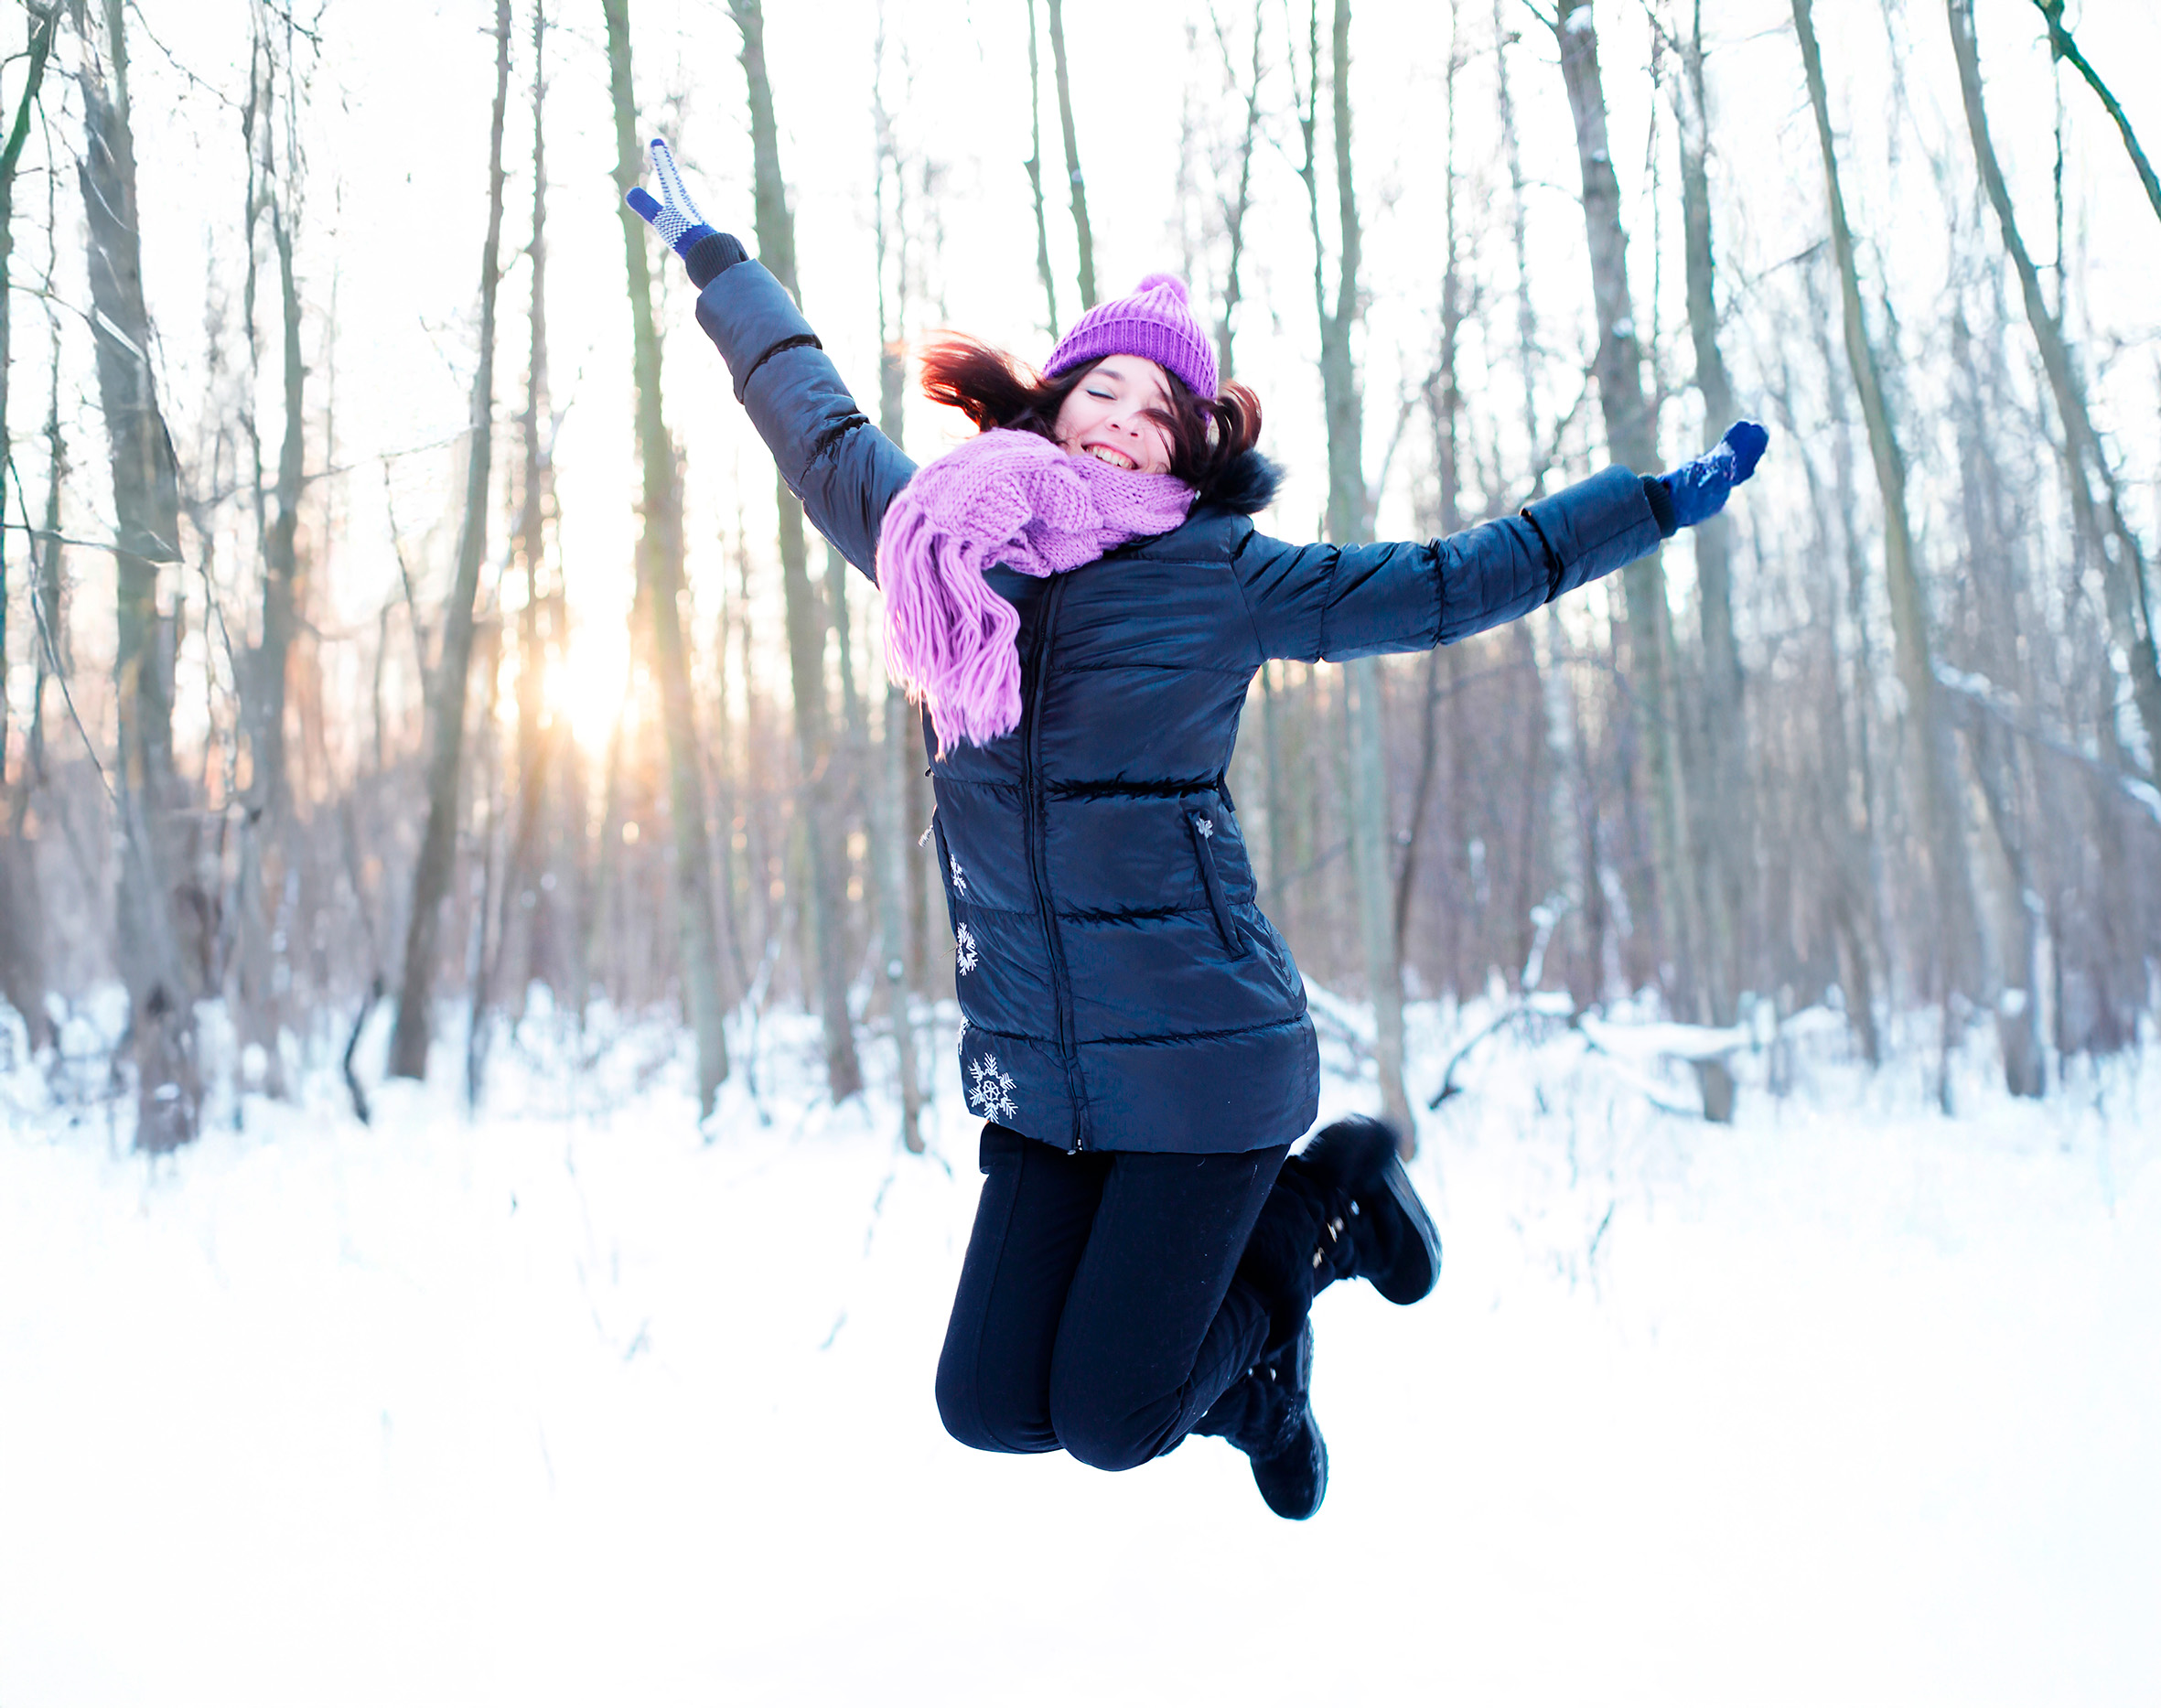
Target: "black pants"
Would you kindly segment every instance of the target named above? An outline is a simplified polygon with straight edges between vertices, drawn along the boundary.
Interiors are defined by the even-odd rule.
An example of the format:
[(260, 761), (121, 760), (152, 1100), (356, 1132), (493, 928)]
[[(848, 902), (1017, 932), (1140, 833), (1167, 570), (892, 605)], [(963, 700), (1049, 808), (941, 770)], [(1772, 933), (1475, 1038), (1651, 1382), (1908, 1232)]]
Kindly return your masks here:
[(1289, 1146), (1217, 1155), (1061, 1152), (992, 1123), (981, 1137), (984, 1186), (938, 1372), (937, 1399), (946, 1429), (963, 1445), (1020, 1454), (1062, 1449), (1099, 1469), (1131, 1469), (1176, 1445), (1221, 1393), (1263, 1355), (1270, 1312), (1260, 1290), (1235, 1273)]

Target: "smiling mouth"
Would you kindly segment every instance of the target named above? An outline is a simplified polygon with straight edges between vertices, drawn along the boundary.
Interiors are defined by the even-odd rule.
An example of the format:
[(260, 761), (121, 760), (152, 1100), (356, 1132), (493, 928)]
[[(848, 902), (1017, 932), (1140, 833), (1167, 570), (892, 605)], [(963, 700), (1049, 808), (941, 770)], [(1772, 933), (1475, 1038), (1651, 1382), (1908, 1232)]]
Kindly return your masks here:
[(1132, 457), (1112, 447), (1098, 444), (1083, 445), (1083, 453), (1117, 468), (1131, 471), (1137, 469), (1137, 465)]

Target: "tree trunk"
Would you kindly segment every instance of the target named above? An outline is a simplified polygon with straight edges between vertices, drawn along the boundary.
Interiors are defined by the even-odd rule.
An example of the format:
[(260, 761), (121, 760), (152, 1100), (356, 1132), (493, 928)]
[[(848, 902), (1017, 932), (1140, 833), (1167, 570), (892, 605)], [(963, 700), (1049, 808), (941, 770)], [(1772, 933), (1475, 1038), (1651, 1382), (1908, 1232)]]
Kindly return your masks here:
[[(1539, 617), (1534, 657), (1539, 677), (1541, 720), (1546, 758), (1548, 836), (1564, 916), (1554, 926), (1546, 965), (1558, 958), (1574, 1001), (1583, 1006), (1602, 994), (1603, 978), (1598, 948), (1589, 928), (1597, 906), (1597, 875), (1586, 863), (1587, 840), (1583, 814), (1577, 810), (1575, 687), (1568, 672), (1564, 633), (1558, 612), (1550, 607)], [(1539, 343), (1528, 235), (1527, 189), (1505, 48), (1513, 38), (1506, 29), (1503, 0), (1494, 0), (1496, 100), (1511, 191), (1511, 242), (1516, 267), (1516, 358), (1519, 364), (1526, 453), (1539, 459), (1542, 443), (1536, 393)], [(1528, 470), (1533, 497), (1545, 489), (1546, 469), (1535, 461)]]
[(1048, 20), (1053, 55), (1055, 86), (1059, 102), (1063, 148), (1070, 186), (1071, 211), (1076, 231), (1080, 288), (1083, 311), (1095, 306), (1098, 300), (1091, 231), (1078, 147), (1062, 15), (1063, 0), (1047, 0)]
[[(1951, 748), (1934, 675), (1925, 590), (1920, 582), (1907, 510), (1905, 462), (1886, 403), (1878, 360), (1865, 326), (1852, 235), (1846, 220), (1820, 51), (1812, 24), (1812, 0), (1791, 0), (1822, 160), (1833, 253), (1840, 278), (1848, 360), (1866, 427), (1884, 510), (1885, 561), (1898, 675), (1906, 694), (1913, 768), (1936, 907), (1940, 986), (1945, 999), (1972, 994), (1975, 915)], [(1948, 1102), (1948, 1083), (1939, 1092)]]
[(517, 802), (505, 881), (505, 924), (500, 954), (506, 956), (512, 937), (521, 937), (523, 971), (511, 1000), (513, 1013), (522, 1015), (525, 988), (537, 976), (556, 982), (549, 953), (551, 908), (538, 883), (550, 772), (564, 736), (559, 724), (543, 729), (549, 639), (564, 639), (559, 619), (563, 602), (546, 579), (546, 514), (554, 495), (552, 467), (543, 436), (549, 411), (545, 299), (546, 268), (546, 165), (544, 145), (544, 62), (546, 22), (544, 0), (535, 0), (533, 10), (532, 155), (532, 232), (527, 251), (530, 273), (529, 347), (526, 401), (520, 431), (522, 457), (517, 549), (524, 572), (524, 600), (518, 625)]
[[(1740, 979), (1737, 941), (1751, 816), (1745, 749), (1744, 687), (1732, 617), (1731, 519), (1723, 513), (1692, 528), (1703, 652), (1702, 743), (1705, 774), (1688, 793), (1704, 934), (1697, 969), (1710, 1022), (1722, 1027), (1735, 1024)], [(1702, 0), (1693, 0), (1690, 36), (1683, 45), (1685, 92), (1680, 124), (1686, 299), (1698, 389), (1704, 400), (1706, 441), (1736, 418), (1733, 389), (1719, 344), (1707, 163), (1709, 117), (1703, 59)], [(1736, 1092), (1732, 1073), (1722, 1058), (1696, 1064), (1707, 1119), (1731, 1122)]]
[[(17, 810), (0, 835), (0, 995), (21, 1017), (33, 1050), (45, 1043), (50, 1026), (45, 1012), (42, 933), (33, 847), (21, 833), (26, 815)], [(43, 10), (30, 9), (27, 67), (17, 108), (0, 154), (0, 451), (6, 446), (12, 299), (9, 295), (14, 184), (57, 27), (58, 3)], [(0, 802), (8, 794), (9, 704), (7, 675), (9, 584), (5, 530), (0, 530)], [(7, 509), (12, 465), (0, 460), (0, 521)], [(38, 542), (26, 540), (26, 553), (33, 573), (32, 608), (39, 592), (34, 585)], [(28, 751), (18, 790), (27, 790), (35, 753)], [(41, 686), (43, 671), (33, 672)]]
[(1048, 242), (1048, 225), (1042, 175), (1040, 76), (1035, 0), (1027, 0), (1028, 60), (1031, 125), (1031, 154), (1024, 166), (1029, 180), (1037, 242), (1037, 267), (1045, 295), (1049, 339), (1054, 346), (1059, 338), (1056, 289)]
[[(776, 478), (776, 501), (799, 760), (805, 800), (814, 982), (824, 1026), (830, 1093), (835, 1103), (862, 1090), (863, 1081), (847, 1002), (846, 923), (838, 858), (844, 844), (837, 780), (832, 774), (833, 747), (823, 664), (825, 618), (808, 574), (803, 510), (792, 493)], [(762, 0), (728, 0), (741, 36), (754, 156), (755, 232), (763, 263), (800, 303), (801, 295), (796, 273), (794, 230), (779, 155), (777, 125), (764, 49)]]
[[(879, 959), (895, 1041), (904, 1147), (913, 1155), (927, 1148), (922, 1128), (923, 1094), (908, 969), (908, 857), (910, 852), (906, 810), (908, 773), (921, 750), (919, 730), (903, 690), (888, 681), (883, 700), (876, 769), (863, 783), (871, 840), (871, 865), (879, 930)], [(903, 165), (883, 95), (884, 18), (881, 6), (874, 99), (877, 162), (874, 199), (874, 229), (878, 271), (878, 429), (897, 446), (904, 446), (905, 362), (901, 337), (908, 312), (907, 248), (897, 189), (903, 180)], [(1039, 267), (1055, 325), (1055, 295), (1050, 287), (1040, 192), (1038, 127), (1029, 170), (1036, 195)], [(1035, 93), (1033, 7), (1030, 1), (1031, 97)], [(887, 195), (888, 173), (898, 196), (889, 215)], [(887, 282), (889, 265), (898, 279), (889, 294)]]
[(156, 599), (159, 564), (178, 561), (179, 504), (176, 457), (157, 403), (142, 274), (134, 163), (121, 0), (105, 0), (110, 86), (91, 59), (81, 77), (88, 143), (80, 170), (85, 209), (100, 397), (109, 435), (116, 530), (115, 676), (118, 747), (113, 779), (122, 852), (117, 942), (131, 1005), (129, 1035), (138, 1075), (137, 1148), (156, 1153), (178, 1147), (196, 1134), (200, 1097), (192, 1009), (200, 987), (199, 961), (184, 940), (175, 896), (183, 853), (173, 817), (182, 791), (173, 763), (170, 650)]
[[(619, 207), (632, 323), (637, 435), (642, 472), (639, 579), (661, 690), (673, 842), (672, 878), (685, 1014), (694, 1036), (700, 1116), (711, 1115), (728, 1068), (720, 986), (720, 948), (713, 896), (703, 762), (680, 609), (684, 547), (678, 459), (663, 411), (660, 343), (653, 312), (647, 229), (627, 205)], [(636, 130), (628, 0), (602, 0), (609, 54), (609, 82), (617, 151), (615, 179), (619, 195), (638, 184), (642, 160)]]
[[(1304, 168), (1315, 249), (1315, 297), (1320, 325), (1321, 365), (1328, 453), (1328, 536), (1340, 545), (1371, 540), (1371, 501), (1362, 466), (1362, 395), (1350, 349), (1359, 309), (1361, 233), (1353, 176), (1349, 91), (1349, 0), (1334, 0), (1330, 42), (1331, 128), (1340, 236), (1335, 307), (1328, 306), (1315, 152), (1319, 81), (1317, 0), (1308, 16), (1309, 107), (1301, 123), (1306, 146)], [(1380, 668), (1367, 657), (1345, 664), (1346, 797), (1360, 940), (1376, 1025), (1376, 1054), (1384, 1114), (1395, 1123), (1407, 1151), (1415, 1147), (1415, 1134), (1403, 1078), (1403, 985), (1392, 926), (1392, 848), (1387, 801)]]
[(254, 79), (242, 123), (250, 156), (245, 228), (248, 251), (244, 298), (252, 379), (257, 363), (255, 225), (266, 212), (278, 268), (283, 422), (274, 485), (266, 496), (252, 398), (245, 421), (253, 451), (250, 467), (263, 558), (259, 640), (248, 656), (241, 684), (250, 762), (236, 886), (237, 983), (231, 999), (239, 1037), (263, 1050), (267, 1067), (263, 1090), (275, 1099), (286, 1096), (282, 1051), (283, 1019), (276, 946), (293, 800), (286, 750), (287, 678), (300, 617), (297, 540), (305, 453), (305, 371), (301, 346), (301, 307), (294, 265), (294, 231), (299, 201), (298, 161), (290, 149), (280, 162), (274, 120), (280, 60), (263, 14), (256, 13)]
[(2102, 570), (2111, 638), (2129, 660), (2132, 693), (2156, 774), (2161, 774), (2161, 666), (2146, 582), (2146, 566), (2139, 541), (2125, 521), (2115, 475), (2092, 424), (2076, 358), (2042, 293), (2039, 275), (2019, 232), (2005, 181), (1990, 136), (1983, 97), (1972, 0), (1946, 0), (1969, 134), (1984, 189), (1997, 218), (2004, 242), (2018, 275), (2025, 311), (2037, 346), (2065, 435), (2065, 462), (2074, 520)]
[[(1994, 1013), (2007, 1090), (2015, 1096), (2038, 1097), (2045, 1088), (2045, 1057), (2037, 974), (2045, 951), (2039, 902), (2016, 811), (2015, 759), (2002, 729), (1968, 710), (1965, 714), (1966, 749), (1994, 835), (1995, 859), (1983, 846), (1981, 890), (1994, 918), (1988, 940), (2001, 945), (2001, 955), (1992, 959), (1984, 994)], [(1967, 560), (1961, 585), (1972, 613), (1962, 627), (1971, 635), (1982, 668), (1997, 682), (2016, 682), (2016, 637), (2031, 631), (2018, 607), (2011, 532), (1998, 500), (2006, 482), (1985, 440), (1988, 408), (1981, 392), (1973, 341), (1962, 307), (1953, 312), (1951, 358), (1954, 369), (1967, 381), (1954, 407), (1961, 506)]]
[(2063, 20), (2065, 0), (2034, 0), (2048, 24), (2052, 53), (2059, 60), (2068, 59), (2088, 83), (2116, 126), (2156, 218), (2161, 218), (2161, 180), (2141, 147), (2123, 109), (2079, 48)]
[[(1260, 0), (1256, 0), (1253, 22), (1252, 58), (1243, 85), (1244, 112), (1237, 151), (1238, 172), (1235, 191), (1224, 203), (1224, 228), (1229, 249), (1220, 311), (1216, 328), (1220, 382), (1228, 382), (1233, 376), (1233, 342), (1235, 316), (1243, 297), (1242, 267), (1246, 240), (1246, 221), (1252, 207), (1252, 171), (1254, 151), (1261, 135), (1263, 76), (1263, 9)], [(1238, 80), (1230, 59), (1229, 46), (1219, 19), (1215, 27), (1223, 54), (1227, 85), (1236, 89)]]
[[(57, 27), (57, 3), (49, 11), (30, 10), (27, 63), (24, 84), (4, 145), (0, 145), (0, 452), (5, 452), (8, 414), (12, 300), (7, 295), (11, 276), (13, 188)], [(9, 725), (9, 704), (6, 691), (8, 584), (5, 530), (0, 528), (0, 791), (5, 786)], [(12, 466), (0, 457), (0, 522), (5, 521)], [(26, 542), (27, 548), (34, 554), (35, 542)]]
[[(1458, 242), (1456, 102), (1458, 77), (1468, 60), (1461, 37), (1460, 0), (1450, 0), (1451, 47), (1444, 78), (1445, 124), (1444, 158), (1445, 259), (1441, 307), (1441, 338), (1438, 360), (1425, 384), (1425, 400), (1434, 428), (1438, 489), (1437, 531), (1445, 538), (1461, 527), (1459, 430), (1462, 400), (1457, 382), (1458, 343), (1465, 316)], [(1420, 763), (1401, 854), (1395, 870), (1392, 914), (1394, 957), (1399, 966), (1404, 961), (1420, 846), (1436, 769), (1442, 651), (1436, 646), (1427, 657), (1420, 704)]]
[(497, 77), (490, 127), (489, 214), (481, 263), (479, 347), (469, 414), (469, 455), (455, 580), (444, 619), (441, 647), (429, 697), (430, 750), (426, 782), (427, 818), (414, 872), (400, 995), (391, 1045), (389, 1069), (393, 1077), (425, 1080), (432, 1023), (430, 1012), (443, 904), (450, 888), (456, 854), (460, 777), (477, 592), (486, 547), (492, 456), (493, 371), (504, 187), (503, 147), (510, 72), (510, 0), (496, 0)]
[[(1586, 230), (1599, 338), (1596, 368), (1607, 447), (1614, 460), (1640, 474), (1660, 467), (1654, 405), (1642, 388), (1641, 349), (1634, 320), (1618, 177), (1610, 156), (1607, 113), (1590, 0), (1559, 0), (1554, 34), (1576, 134)], [(1693, 994), (1697, 962), (1692, 884), (1685, 862), (1685, 792), (1672, 668), (1675, 653), (1661, 553), (1653, 553), (1623, 569), (1633, 722), (1650, 759), (1652, 841), (1668, 964), (1674, 968), (1683, 996)]]

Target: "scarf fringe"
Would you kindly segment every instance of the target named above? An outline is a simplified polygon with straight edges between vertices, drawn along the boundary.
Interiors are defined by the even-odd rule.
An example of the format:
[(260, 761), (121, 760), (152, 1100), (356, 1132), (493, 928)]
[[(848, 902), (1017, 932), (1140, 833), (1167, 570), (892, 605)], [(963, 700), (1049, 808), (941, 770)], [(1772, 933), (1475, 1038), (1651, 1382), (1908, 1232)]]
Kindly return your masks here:
[(1193, 502), (1193, 489), (1167, 475), (1142, 474), (1069, 454), (1036, 434), (994, 429), (920, 467), (886, 511), (877, 553), (888, 674), (930, 714), (941, 758), (955, 739), (984, 747), (1019, 726), (1018, 612), (988, 585), (984, 573), (995, 564), (1038, 578), (1082, 566), (1132, 539), (1167, 532), (1184, 522)]

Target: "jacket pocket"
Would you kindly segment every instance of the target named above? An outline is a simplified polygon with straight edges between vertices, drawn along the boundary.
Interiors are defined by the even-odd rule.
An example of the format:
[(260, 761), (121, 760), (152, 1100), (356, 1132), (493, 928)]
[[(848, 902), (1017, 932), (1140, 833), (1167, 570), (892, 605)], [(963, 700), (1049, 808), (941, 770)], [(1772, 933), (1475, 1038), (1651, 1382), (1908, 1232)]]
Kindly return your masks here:
[(1214, 855), (1212, 842), (1217, 830), (1213, 817), (1204, 811), (1188, 811), (1187, 818), (1202, 881), (1220, 935), (1227, 951), (1234, 958), (1244, 958), (1250, 951), (1250, 946), (1235, 924)]

